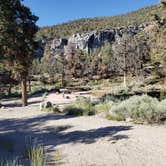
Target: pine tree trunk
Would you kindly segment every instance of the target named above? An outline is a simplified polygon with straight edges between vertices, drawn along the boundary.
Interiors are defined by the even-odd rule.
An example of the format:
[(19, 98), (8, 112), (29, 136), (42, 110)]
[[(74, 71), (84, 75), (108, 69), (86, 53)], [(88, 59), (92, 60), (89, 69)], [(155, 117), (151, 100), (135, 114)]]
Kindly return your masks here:
[(12, 83), (10, 82), (12, 73), (11, 72), (10, 70), (9, 73), (9, 78), (8, 76), (9, 82), (8, 95), (9, 97), (11, 94)]
[(124, 55), (124, 87), (126, 87), (126, 80), (127, 72), (126, 59), (126, 55)]
[(22, 106), (27, 106), (28, 102), (27, 104), (27, 91), (26, 78), (22, 78), (21, 82), (22, 96)]
[(12, 85), (10, 83), (8, 90), (8, 96), (10, 96), (11, 95), (11, 91)]
[(66, 83), (65, 76), (65, 59), (63, 54), (62, 67), (62, 79), (61, 77), (62, 81), (61, 79), (62, 87), (65, 87)]
[(126, 87), (126, 71), (124, 71), (124, 87)]
[(28, 83), (29, 92), (31, 92), (31, 80), (29, 80)]
[(65, 73), (63, 68), (62, 75), (62, 80), (61, 81), (62, 87), (65, 87)]

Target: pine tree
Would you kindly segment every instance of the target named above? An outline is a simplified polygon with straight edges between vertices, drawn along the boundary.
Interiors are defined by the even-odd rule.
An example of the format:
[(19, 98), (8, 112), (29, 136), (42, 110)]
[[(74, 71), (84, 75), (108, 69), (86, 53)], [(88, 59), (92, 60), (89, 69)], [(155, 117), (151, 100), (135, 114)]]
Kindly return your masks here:
[(28, 70), (35, 56), (35, 51), (38, 47), (38, 43), (34, 40), (34, 36), (38, 30), (38, 27), (36, 26), (36, 22), (39, 18), (34, 15), (33, 15), (28, 7), (26, 7), (22, 4), (21, 4), (20, 0), (1, 0), (0, 5), (0, 52), (1, 58), (5, 64), (7, 64), (11, 69), (13, 71), (17, 74), (18, 74), (21, 82), (22, 96), (22, 105), (25, 106), (27, 105), (27, 96), (26, 83), (28, 74)]

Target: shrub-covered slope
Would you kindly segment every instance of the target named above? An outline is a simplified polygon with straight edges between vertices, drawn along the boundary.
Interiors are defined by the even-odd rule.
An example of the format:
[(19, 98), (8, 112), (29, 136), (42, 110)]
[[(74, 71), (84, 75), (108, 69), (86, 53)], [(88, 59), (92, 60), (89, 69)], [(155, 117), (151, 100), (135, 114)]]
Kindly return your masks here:
[(142, 9), (136, 11), (121, 15), (109, 17), (101, 17), (91, 18), (81, 19), (74, 21), (53, 26), (49, 27), (44, 27), (40, 29), (37, 36), (39, 39), (44, 37), (45, 38), (57, 38), (69, 36), (77, 32), (82, 33), (89, 32), (95, 30), (104, 29), (108, 27), (117, 27), (131, 25), (135, 24), (139, 24), (150, 21), (151, 17), (151, 15), (156, 14), (161, 14), (161, 10), (160, 5), (153, 5), (155, 6), (146, 7)]

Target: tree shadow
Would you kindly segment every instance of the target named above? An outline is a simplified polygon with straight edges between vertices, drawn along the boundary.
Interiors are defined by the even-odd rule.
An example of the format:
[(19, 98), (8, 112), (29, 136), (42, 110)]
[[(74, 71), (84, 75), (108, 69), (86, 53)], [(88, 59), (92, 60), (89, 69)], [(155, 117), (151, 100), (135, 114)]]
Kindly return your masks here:
[[(33, 118), (23, 119), (10, 119), (0, 120), (0, 139), (1, 137), (13, 140), (15, 143), (14, 149), (14, 153), (10, 153), (13, 155), (17, 156), (21, 156), (24, 150), (25, 143), (25, 137), (30, 136), (33, 138), (37, 138), (41, 144), (42, 143), (45, 146), (49, 147), (47, 152), (51, 152), (54, 151), (56, 146), (59, 145), (71, 143), (74, 144), (82, 143), (80, 144), (90, 144), (95, 143), (98, 139), (106, 137), (108, 137), (108, 141), (118, 141), (122, 139), (128, 139), (128, 136), (124, 134), (120, 134), (119, 132), (124, 131), (131, 130), (133, 126), (111, 126), (93, 129), (87, 130), (80, 130), (70, 131), (70, 130), (73, 126), (68, 125), (62, 126), (49, 127), (44, 125), (46, 123), (50, 121), (50, 120), (54, 120), (56, 121), (62, 119), (75, 118), (77, 117), (62, 115), (49, 114), (45, 115), (39, 116)], [(0, 153), (0, 157), (2, 157), (1, 155)]]
[[(20, 102), (14, 102), (14, 100), (8, 100), (8, 101), (11, 101), (11, 103), (5, 103), (3, 101), (2, 106), (4, 106), (5, 108), (22, 107), (22, 104), (21, 101)], [(42, 102), (42, 99), (41, 100), (35, 100), (35, 101), (28, 101), (28, 106), (32, 106), (37, 104), (37, 105), (40, 105), (40, 103)], [(6, 100), (7, 101), (7, 100)], [(13, 101), (13, 102), (12, 102)]]
[(22, 104), (20, 103), (6, 103), (1, 105), (4, 106), (6, 108), (20, 107), (22, 107)]

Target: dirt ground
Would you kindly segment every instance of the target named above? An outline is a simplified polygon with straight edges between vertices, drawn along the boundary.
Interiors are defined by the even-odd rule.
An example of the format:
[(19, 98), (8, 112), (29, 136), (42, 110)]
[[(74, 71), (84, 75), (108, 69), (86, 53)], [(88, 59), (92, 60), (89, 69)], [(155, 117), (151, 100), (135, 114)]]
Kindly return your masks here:
[[(39, 104), (42, 97), (35, 97), (30, 100), (31, 104), (27, 107), (23, 108), (16, 104), (16, 101), (5, 100), (2, 102), (8, 104), (8, 107), (0, 110), (0, 137), (5, 137), (15, 142), (13, 154), (18, 157), (22, 152), (25, 139), (26, 136), (30, 136), (36, 138), (42, 142), (46, 149), (47, 155), (51, 156), (54, 161), (55, 151), (58, 150), (60, 154), (61, 162), (60, 160), (62, 166), (88, 166), (92, 165), (99, 166), (166, 166), (166, 126), (135, 125), (135, 124), (124, 122), (109, 121), (98, 115), (89, 117), (75, 117), (63, 115), (64, 114), (58, 115), (39, 111)], [(75, 101), (75, 97), (69, 99), (65, 99), (61, 96), (56, 94), (50, 94), (47, 99), (57, 103), (58, 100), (61, 103)], [(4, 153), (0, 150), (1, 155)]]

